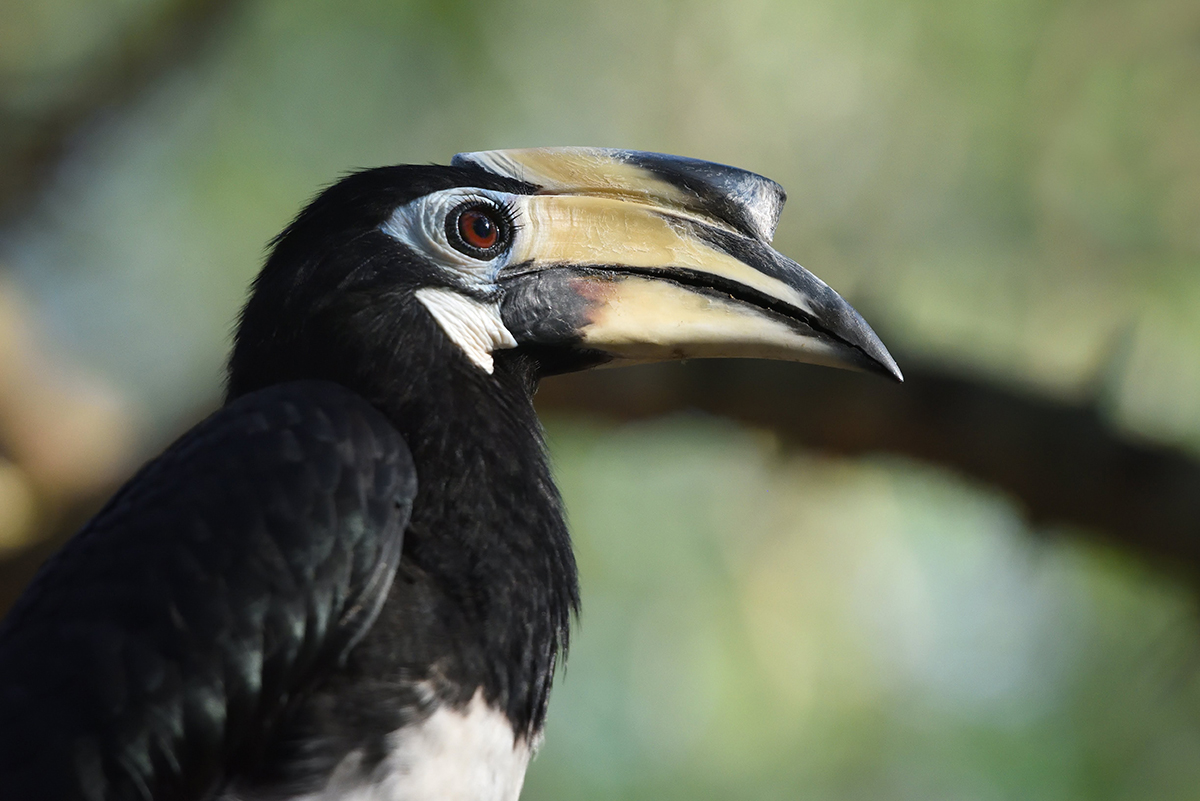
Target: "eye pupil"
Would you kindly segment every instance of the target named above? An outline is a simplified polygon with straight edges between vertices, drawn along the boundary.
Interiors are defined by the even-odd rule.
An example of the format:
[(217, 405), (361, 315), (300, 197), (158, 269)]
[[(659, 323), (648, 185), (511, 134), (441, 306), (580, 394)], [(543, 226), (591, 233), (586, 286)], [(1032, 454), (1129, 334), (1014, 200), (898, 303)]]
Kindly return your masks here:
[(474, 215), (474, 219), (472, 223), (472, 230), (477, 238), (485, 239), (494, 235), (494, 227), (490, 221), (482, 215)]

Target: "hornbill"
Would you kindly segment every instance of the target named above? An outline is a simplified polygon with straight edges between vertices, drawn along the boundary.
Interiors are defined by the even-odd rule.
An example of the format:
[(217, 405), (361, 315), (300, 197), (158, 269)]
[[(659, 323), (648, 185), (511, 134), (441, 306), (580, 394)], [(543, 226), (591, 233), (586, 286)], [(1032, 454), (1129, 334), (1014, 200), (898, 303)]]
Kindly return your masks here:
[(278, 237), (250, 293), (234, 337), (224, 405), (141, 469), (41, 571), (0, 627), (0, 800), (354, 799), (499, 801), (519, 796), (527, 763), (541, 736), (552, 678), (579, 600), (575, 562), (531, 397), (542, 376), (604, 365), (693, 357), (759, 357), (846, 366), (902, 378), (896, 364), (863, 319), (825, 283), (769, 246), (785, 196), (778, 184), (750, 172), (696, 160), (619, 149), (557, 148), (461, 153), (447, 166), (393, 166), (354, 173), (319, 194)]

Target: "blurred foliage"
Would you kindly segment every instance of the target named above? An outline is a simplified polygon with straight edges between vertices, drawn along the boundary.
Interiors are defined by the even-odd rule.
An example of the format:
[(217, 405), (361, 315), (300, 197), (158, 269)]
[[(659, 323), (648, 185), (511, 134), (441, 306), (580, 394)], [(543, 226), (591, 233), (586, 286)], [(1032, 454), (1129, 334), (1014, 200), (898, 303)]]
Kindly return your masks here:
[[(77, 137), (40, 198), (0, 234), (0, 255), (36, 308), (40, 351), (63, 355), (110, 384), (147, 448), (217, 401), (229, 328), (266, 242), (317, 188), (355, 166), (445, 160), (455, 151), (552, 144), (610, 145), (680, 153), (749, 167), (778, 180), (791, 192), (776, 242), (859, 305), (892, 344), (1069, 398), (1099, 394), (1116, 425), (1200, 450), (1200, 7), (1192, 0), (748, 0), (646, 2), (256, 0), (242, 3), (201, 56), (164, 74), (143, 98), (97, 118)], [(584, 568), (585, 614), (526, 798), (1198, 798), (1200, 755), (1194, 599), (1112, 555), (1036, 540), (1009, 502), (934, 469), (894, 460), (855, 463), (776, 453), (770, 438), (704, 419), (612, 430), (560, 419), (550, 433)], [(10, 122), (77, 99), (90, 69), (137, 43), (142, 20), (184, 3), (168, 0), (0, 0), (0, 107)]]
[(44, 113), (57, 111), (69, 103), (99, 65), (119, 55), (121, 49), (113, 47), (114, 40), (128, 46), (124, 40), (141, 32), (154, 11), (171, 4), (166, 0), (94, 0), (90, 2), (75, 0), (5, 0), (0, 15), (0, 98), (6, 117), (30, 119)]
[(37, 326), (30, 316), (25, 297), (11, 282), (0, 278), (0, 446), (0, 557), (28, 545), (56, 523), (70, 502), (109, 490), (122, 477), (130, 460), (134, 434), (125, 407), (107, 383), (81, 371), (74, 365), (66, 364), (39, 346)]
[(571, 420), (553, 420), (549, 432), (577, 546), (585, 591), (584, 610), (567, 668), (557, 687), (543, 750), (530, 772), (526, 799), (1054, 799), (1195, 799), (1200, 790), (1200, 686), (1193, 597), (1106, 554), (1030, 537), (1012, 504), (925, 467), (888, 460), (863, 463), (781, 454), (772, 438), (709, 419), (684, 417), (613, 430)]

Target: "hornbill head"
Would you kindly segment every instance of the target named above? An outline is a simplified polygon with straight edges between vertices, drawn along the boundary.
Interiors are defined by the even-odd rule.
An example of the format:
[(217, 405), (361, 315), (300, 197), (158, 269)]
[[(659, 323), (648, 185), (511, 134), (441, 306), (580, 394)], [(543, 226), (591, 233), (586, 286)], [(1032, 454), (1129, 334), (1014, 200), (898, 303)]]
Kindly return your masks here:
[(824, 364), (877, 372), (902, 381), (900, 369), (863, 318), (822, 280), (769, 246), (786, 194), (778, 184), (748, 171), (697, 160), (644, 152), (593, 148), (546, 148), (458, 154), (449, 166), (390, 167), (353, 174), (324, 192), (282, 233), (245, 309), (231, 361), (230, 396), (290, 377), (342, 378), (387, 369), (380, 361), (415, 350), (415, 337), (428, 338), (435, 349), (458, 351), (454, 363), (481, 375), (494, 373), (497, 361), (522, 355), (539, 376), (600, 365), (702, 357), (758, 357)]

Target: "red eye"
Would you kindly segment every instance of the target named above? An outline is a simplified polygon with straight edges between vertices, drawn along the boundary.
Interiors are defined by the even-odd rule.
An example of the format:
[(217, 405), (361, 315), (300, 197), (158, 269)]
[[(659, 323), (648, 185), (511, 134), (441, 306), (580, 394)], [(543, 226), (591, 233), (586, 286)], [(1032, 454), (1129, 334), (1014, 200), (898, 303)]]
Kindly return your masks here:
[(446, 233), (449, 244), (472, 258), (483, 260), (493, 259), (510, 245), (513, 227), (511, 219), (506, 209), (494, 203), (483, 200), (469, 200), (456, 208), (445, 218)]
[(471, 247), (483, 251), (493, 249), (500, 240), (500, 225), (488, 212), (492, 210), (477, 207), (468, 209), (462, 212), (458, 219), (458, 232), (464, 242)]

